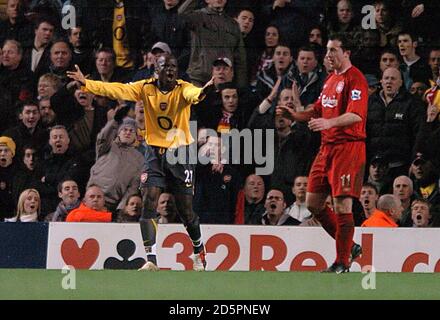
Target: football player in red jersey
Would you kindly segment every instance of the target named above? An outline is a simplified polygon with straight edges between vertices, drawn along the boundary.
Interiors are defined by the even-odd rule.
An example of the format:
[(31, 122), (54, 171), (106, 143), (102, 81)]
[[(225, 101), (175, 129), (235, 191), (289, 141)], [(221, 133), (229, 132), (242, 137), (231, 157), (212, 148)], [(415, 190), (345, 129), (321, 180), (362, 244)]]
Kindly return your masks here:
[[(321, 94), (316, 102), (308, 107), (302, 112), (296, 112), (290, 108), (283, 106), (277, 107), (277, 114), (282, 115), (296, 121), (307, 121), (311, 130), (321, 132), (321, 146), (310, 171), (306, 200), (307, 207), (330, 235), (336, 240), (336, 261), (325, 271), (339, 273), (348, 272), (352, 261), (362, 253), (361, 247), (353, 242), (354, 224), (352, 211), (353, 199), (359, 197), (362, 185), (366, 158), (365, 142), (366, 134), (366, 122), (368, 98), (368, 85), (363, 73), (351, 64), (349, 42), (342, 33), (331, 37), (327, 44), (327, 53), (325, 58), (334, 71), (326, 79)], [(333, 208), (324, 205), (329, 194), (333, 197)]]

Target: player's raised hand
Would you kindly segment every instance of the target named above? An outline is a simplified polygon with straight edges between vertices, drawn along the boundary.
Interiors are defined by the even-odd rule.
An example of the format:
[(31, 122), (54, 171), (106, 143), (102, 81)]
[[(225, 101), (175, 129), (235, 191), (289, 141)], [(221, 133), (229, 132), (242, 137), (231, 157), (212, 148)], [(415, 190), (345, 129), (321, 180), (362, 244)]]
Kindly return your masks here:
[(313, 131), (320, 131), (329, 129), (332, 127), (331, 123), (328, 119), (320, 118), (311, 118), (311, 119), (308, 123), (308, 127)]
[(76, 71), (67, 71), (67, 76), (72, 79), (79, 82), (83, 85), (85, 85), (86, 81), (86, 77), (84, 75), (81, 71), (78, 65), (75, 65), (75, 67)]

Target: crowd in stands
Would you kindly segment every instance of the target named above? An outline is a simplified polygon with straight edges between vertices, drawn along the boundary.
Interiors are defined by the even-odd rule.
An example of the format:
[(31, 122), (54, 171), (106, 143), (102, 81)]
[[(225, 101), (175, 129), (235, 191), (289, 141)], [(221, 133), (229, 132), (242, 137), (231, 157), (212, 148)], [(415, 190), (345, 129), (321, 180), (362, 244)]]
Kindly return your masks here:
[[(155, 76), (155, 62), (162, 54), (173, 54), (177, 59), (180, 78), (201, 87), (214, 76), (214, 89), (197, 105), (193, 105), (191, 119), (197, 122), (196, 150), (211, 160), (208, 164), (197, 163), (193, 208), (203, 224), (284, 225), (319, 226), (305, 205), (308, 172), (320, 145), (320, 134), (310, 130), (306, 123), (295, 122), (274, 113), (277, 105), (297, 109), (312, 104), (319, 96), (326, 78), (332, 71), (325, 59), (327, 37), (335, 33), (344, 32), (351, 40), (351, 61), (365, 74), (369, 87), (367, 127), (367, 163), (361, 197), (354, 205), (355, 226), (414, 227), (439, 227), (440, 222), (440, 30), (436, 23), (440, 17), (440, 3), (435, 0), (92, 0), (49, 1), (7, 0), (6, 18), (0, 22), (0, 221), (139, 222), (143, 206), (140, 186), (148, 177), (142, 174), (145, 163), (144, 112), (142, 102), (116, 101), (84, 91), (65, 74), (77, 65), (90, 79), (108, 82), (131, 82)], [(229, 153), (220, 136), (233, 130), (251, 129), (253, 141), (267, 141), (260, 146), (267, 154), (273, 145), (273, 172), (269, 175), (256, 175), (254, 170), (262, 165), (254, 158), (246, 162), (246, 154), (242, 153), (237, 161), (218, 161), (220, 155)], [(166, 191), (160, 197), (156, 211), (158, 223), (179, 223), (174, 196)], [(65, 28), (62, 7), (69, 5), (75, 6), (75, 25)], [(206, 135), (208, 129), (214, 130), (218, 136)]]

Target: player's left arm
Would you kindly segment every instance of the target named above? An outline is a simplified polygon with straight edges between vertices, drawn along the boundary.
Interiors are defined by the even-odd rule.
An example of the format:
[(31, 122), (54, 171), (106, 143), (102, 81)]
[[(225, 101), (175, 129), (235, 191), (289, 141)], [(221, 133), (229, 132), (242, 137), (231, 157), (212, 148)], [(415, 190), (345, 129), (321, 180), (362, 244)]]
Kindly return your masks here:
[(214, 84), (214, 78), (212, 78), (201, 88), (197, 87), (191, 84), (188, 84), (183, 87), (183, 95), (186, 101), (192, 104), (196, 104), (201, 101), (205, 98), (207, 93), (213, 88)]
[(368, 85), (364, 77), (353, 77), (349, 80), (347, 90), (347, 106), (344, 114), (334, 118), (327, 119), (321, 118), (309, 120), (309, 128), (313, 131), (320, 131), (329, 129), (333, 127), (340, 127), (349, 126), (366, 120), (368, 105)]
[(313, 118), (308, 122), (309, 128), (313, 131), (320, 131), (329, 129), (333, 127), (340, 127), (349, 126), (355, 123), (363, 121), (359, 115), (354, 113), (349, 112), (334, 118), (327, 119), (323, 118)]

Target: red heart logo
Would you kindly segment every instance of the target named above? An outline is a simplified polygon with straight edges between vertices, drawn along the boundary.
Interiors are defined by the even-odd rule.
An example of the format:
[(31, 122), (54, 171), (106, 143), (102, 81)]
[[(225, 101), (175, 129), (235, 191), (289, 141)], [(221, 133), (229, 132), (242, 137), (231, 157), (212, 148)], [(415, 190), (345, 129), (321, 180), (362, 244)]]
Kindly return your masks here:
[(71, 265), (77, 269), (89, 269), (95, 262), (99, 255), (100, 250), (98, 241), (95, 239), (88, 239), (83, 243), (82, 247), (79, 247), (75, 239), (69, 238), (64, 240), (61, 246), (61, 254), (64, 261), (67, 265)]

